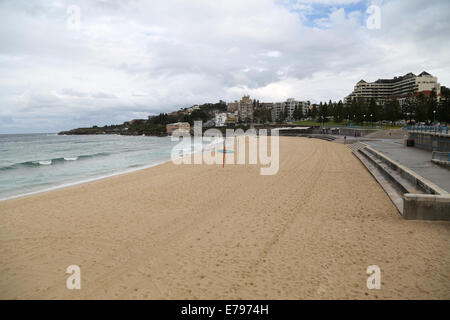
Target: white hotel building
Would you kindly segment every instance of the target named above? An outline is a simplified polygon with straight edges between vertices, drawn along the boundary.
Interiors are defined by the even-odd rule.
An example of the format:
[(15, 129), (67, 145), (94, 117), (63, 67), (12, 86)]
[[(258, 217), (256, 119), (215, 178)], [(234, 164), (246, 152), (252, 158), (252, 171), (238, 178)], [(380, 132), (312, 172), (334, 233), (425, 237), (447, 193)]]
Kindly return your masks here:
[(350, 103), (355, 98), (363, 98), (367, 100), (374, 98), (377, 103), (383, 103), (386, 99), (391, 98), (389, 99), (395, 98), (402, 102), (409, 94), (418, 93), (422, 93), (429, 95), (433, 89), (435, 90), (438, 100), (440, 96), (440, 85), (437, 81), (437, 78), (424, 71), (418, 75), (411, 73), (399, 77), (395, 77), (392, 79), (379, 79), (374, 82), (367, 82), (361, 79), (356, 85), (353, 92), (345, 98), (345, 103)]

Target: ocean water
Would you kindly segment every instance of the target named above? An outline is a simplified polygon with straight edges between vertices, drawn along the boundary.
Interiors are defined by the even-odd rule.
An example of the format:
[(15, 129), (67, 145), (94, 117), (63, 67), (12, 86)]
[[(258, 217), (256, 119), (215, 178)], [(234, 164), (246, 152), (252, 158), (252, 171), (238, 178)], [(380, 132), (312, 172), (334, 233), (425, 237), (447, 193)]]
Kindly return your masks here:
[(183, 145), (176, 141), (172, 141), (170, 137), (127, 136), (111, 135), (63, 136), (53, 134), (25, 134), (21, 135), (0, 135), (0, 200), (68, 185), (164, 163), (170, 159), (173, 147), (179, 150), (187, 148), (193, 151), (203, 146)]

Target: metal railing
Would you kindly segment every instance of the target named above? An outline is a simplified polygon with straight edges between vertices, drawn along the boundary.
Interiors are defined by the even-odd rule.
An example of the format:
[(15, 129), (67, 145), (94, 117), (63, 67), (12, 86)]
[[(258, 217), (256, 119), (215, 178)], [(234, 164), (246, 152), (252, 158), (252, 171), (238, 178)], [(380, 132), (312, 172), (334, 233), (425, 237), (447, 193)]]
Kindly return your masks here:
[(432, 153), (432, 158), (433, 160), (437, 160), (445, 162), (450, 162), (450, 152), (446, 152), (434, 151)]
[(408, 126), (405, 128), (409, 131), (414, 131), (424, 133), (432, 133), (449, 134), (449, 127), (447, 126)]

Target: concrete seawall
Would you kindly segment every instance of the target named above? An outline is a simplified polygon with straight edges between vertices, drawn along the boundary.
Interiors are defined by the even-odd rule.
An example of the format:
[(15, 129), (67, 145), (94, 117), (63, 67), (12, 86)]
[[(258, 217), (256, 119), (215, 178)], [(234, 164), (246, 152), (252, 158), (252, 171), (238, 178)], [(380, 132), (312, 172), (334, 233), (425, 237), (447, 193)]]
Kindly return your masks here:
[[(350, 147), (355, 155), (357, 156), (383, 188), (396, 206), (399, 211), (405, 219), (412, 220), (450, 220), (450, 194), (445, 190), (406, 167), (395, 161), (384, 154), (364, 144), (361, 144), (355, 148)], [(369, 160), (372, 164), (368, 164), (365, 159)], [(382, 174), (385, 178), (381, 177)]]
[(448, 152), (450, 151), (450, 134), (443, 133), (437, 132), (410, 131), (408, 133), (408, 139), (414, 139), (414, 145), (419, 148), (431, 151), (435, 151)]
[(413, 194), (404, 194), (403, 213), (403, 217), (408, 220), (450, 220), (450, 197), (445, 195), (435, 195)]

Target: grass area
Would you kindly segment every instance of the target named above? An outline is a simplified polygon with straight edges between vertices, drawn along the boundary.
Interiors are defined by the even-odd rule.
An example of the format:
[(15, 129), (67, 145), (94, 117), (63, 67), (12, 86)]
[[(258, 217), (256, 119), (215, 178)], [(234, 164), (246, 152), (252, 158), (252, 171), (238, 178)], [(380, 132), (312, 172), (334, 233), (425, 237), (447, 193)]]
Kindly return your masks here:
[[(369, 123), (353, 123), (353, 122), (349, 124), (351, 125), (352, 123), (355, 127), (369, 129), (373, 128), (380, 129), (395, 129), (405, 127), (402, 125), (382, 124), (378, 124), (374, 123), (373, 126)], [(347, 127), (348, 123), (346, 122), (339, 122), (329, 121), (324, 123), (325, 128), (326, 127)], [(313, 121), (297, 121), (293, 123), (297, 125), (308, 126), (321, 126), (322, 124), (321, 122)]]

